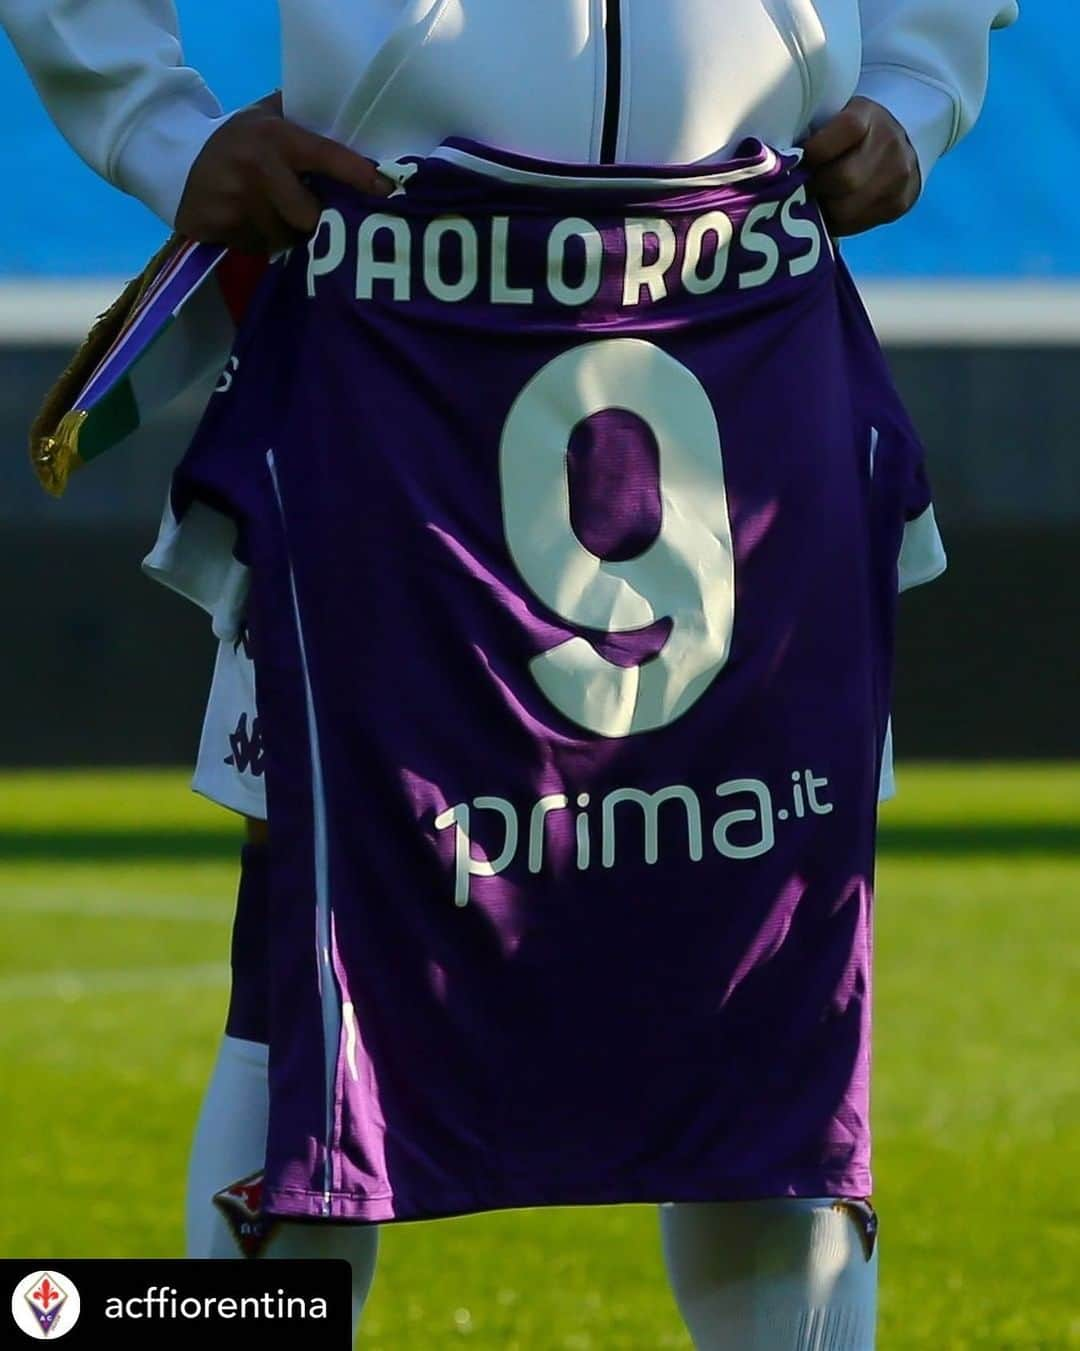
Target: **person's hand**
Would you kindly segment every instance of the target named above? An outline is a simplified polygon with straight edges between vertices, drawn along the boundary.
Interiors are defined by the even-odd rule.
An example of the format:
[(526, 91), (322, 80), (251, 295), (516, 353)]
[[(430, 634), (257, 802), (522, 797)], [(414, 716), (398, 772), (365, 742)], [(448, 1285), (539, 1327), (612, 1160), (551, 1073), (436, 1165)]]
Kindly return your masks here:
[(322, 206), (302, 178), (309, 173), (321, 174), (369, 194), (389, 195), (394, 185), (378, 173), (374, 163), (339, 143), (309, 131), (283, 118), (280, 92), (263, 99), (231, 117), (209, 138), (193, 165), (182, 196), (176, 220), (177, 232), (196, 241), (224, 244), (247, 253), (272, 253), (311, 235), (319, 221)]
[(912, 208), (921, 193), (921, 172), (915, 152), (901, 124), (882, 106), (864, 97), (856, 97), (804, 143), (804, 162), (811, 171), (809, 189), (820, 203), (827, 226), (834, 236), (854, 235), (902, 217)]

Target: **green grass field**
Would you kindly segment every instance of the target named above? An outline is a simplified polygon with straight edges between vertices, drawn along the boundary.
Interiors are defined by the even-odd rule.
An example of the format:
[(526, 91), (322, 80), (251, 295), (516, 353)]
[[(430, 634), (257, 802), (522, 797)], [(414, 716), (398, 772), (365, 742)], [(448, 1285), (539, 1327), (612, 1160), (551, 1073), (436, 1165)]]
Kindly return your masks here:
[[(885, 810), (878, 894), (875, 1099), (877, 1204), (882, 1217), (882, 1347), (887, 1351), (1080, 1347), (1077, 930), (1080, 905), (1080, 767), (910, 767), (901, 775), (901, 798)], [(4, 1122), (0, 1256), (165, 1256), (180, 1252), (183, 1175), (189, 1132), (221, 1025), (237, 831), (229, 816), (188, 795), (182, 774), (0, 775), (0, 1121)], [(389, 1230), (360, 1345), (369, 1351), (464, 1346), (526, 1351), (687, 1347), (661, 1274), (653, 1211), (622, 1209), (508, 1214)]]

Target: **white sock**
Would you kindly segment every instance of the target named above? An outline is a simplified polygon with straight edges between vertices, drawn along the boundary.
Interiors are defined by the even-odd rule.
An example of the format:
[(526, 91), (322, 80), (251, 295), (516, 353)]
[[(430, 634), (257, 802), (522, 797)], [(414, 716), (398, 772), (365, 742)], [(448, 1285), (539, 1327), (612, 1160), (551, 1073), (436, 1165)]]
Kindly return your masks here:
[(801, 1198), (661, 1207), (660, 1218), (664, 1256), (673, 1293), (698, 1351), (874, 1351), (879, 1251), (862, 1204)]
[(225, 1036), (223, 1040), (200, 1113), (189, 1166), (186, 1217), (186, 1247), (189, 1258), (344, 1258), (351, 1263), (353, 1275), (353, 1316), (354, 1331), (373, 1281), (379, 1233), (374, 1226), (275, 1222), (268, 1232), (248, 1204), (258, 1193), (242, 1185), (262, 1176), (265, 1154), (268, 1100), (267, 1045)]

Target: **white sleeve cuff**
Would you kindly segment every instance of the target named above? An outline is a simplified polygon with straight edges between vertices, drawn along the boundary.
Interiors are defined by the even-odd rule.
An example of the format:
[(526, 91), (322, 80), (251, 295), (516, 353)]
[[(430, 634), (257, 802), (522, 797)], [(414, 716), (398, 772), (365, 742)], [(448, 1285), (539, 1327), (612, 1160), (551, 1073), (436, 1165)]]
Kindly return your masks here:
[(207, 99), (172, 97), (158, 101), (141, 111), (127, 136), (113, 153), (109, 166), (109, 177), (118, 187), (138, 198), (170, 227), (174, 226), (178, 207), (192, 167), (207, 141), (231, 115), (222, 116), (216, 102), (207, 90)]
[(143, 561), (142, 568), (147, 575), (196, 604), (210, 615), (214, 634), (220, 640), (231, 642), (237, 638), (243, 625), (250, 580), (249, 568), (234, 557), (233, 549), (237, 535), (235, 521), (198, 501), (191, 503), (182, 520), (178, 522), (167, 499), (158, 536), (152, 551)]
[(887, 109), (903, 127), (917, 155), (924, 187), (935, 164), (956, 139), (959, 131), (959, 103), (951, 92), (928, 77), (910, 71), (903, 67), (879, 65), (864, 68), (856, 91), (860, 96), (873, 100)]
[(904, 531), (898, 565), (898, 588), (901, 593), (930, 582), (941, 576), (947, 570), (948, 560), (943, 541), (938, 527), (933, 504), (919, 516), (907, 522)]

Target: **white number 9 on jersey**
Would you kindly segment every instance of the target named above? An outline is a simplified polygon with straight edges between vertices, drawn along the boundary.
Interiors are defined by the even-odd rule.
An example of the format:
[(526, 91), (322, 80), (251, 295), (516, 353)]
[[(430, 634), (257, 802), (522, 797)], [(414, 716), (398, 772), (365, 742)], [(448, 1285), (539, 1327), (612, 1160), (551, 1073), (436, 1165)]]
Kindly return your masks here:
[[(670, 618), (672, 631), (660, 652), (637, 667), (623, 668), (605, 659), (584, 636), (569, 639), (532, 660), (529, 669), (546, 697), (567, 718), (597, 735), (617, 738), (665, 727), (687, 712), (711, 684), (728, 660), (734, 617), (734, 557), (720, 439), (712, 404), (698, 378), (680, 362), (646, 340), (615, 338), (582, 345), (553, 359), (531, 379), (513, 404), (502, 434), (500, 465), (505, 536), (516, 567), (533, 592), (568, 623), (608, 633), (627, 633)], [(585, 547), (572, 528), (567, 452), (572, 430), (585, 419), (610, 408), (626, 409), (648, 423), (659, 449), (661, 528), (652, 543), (634, 559), (605, 561)]]

